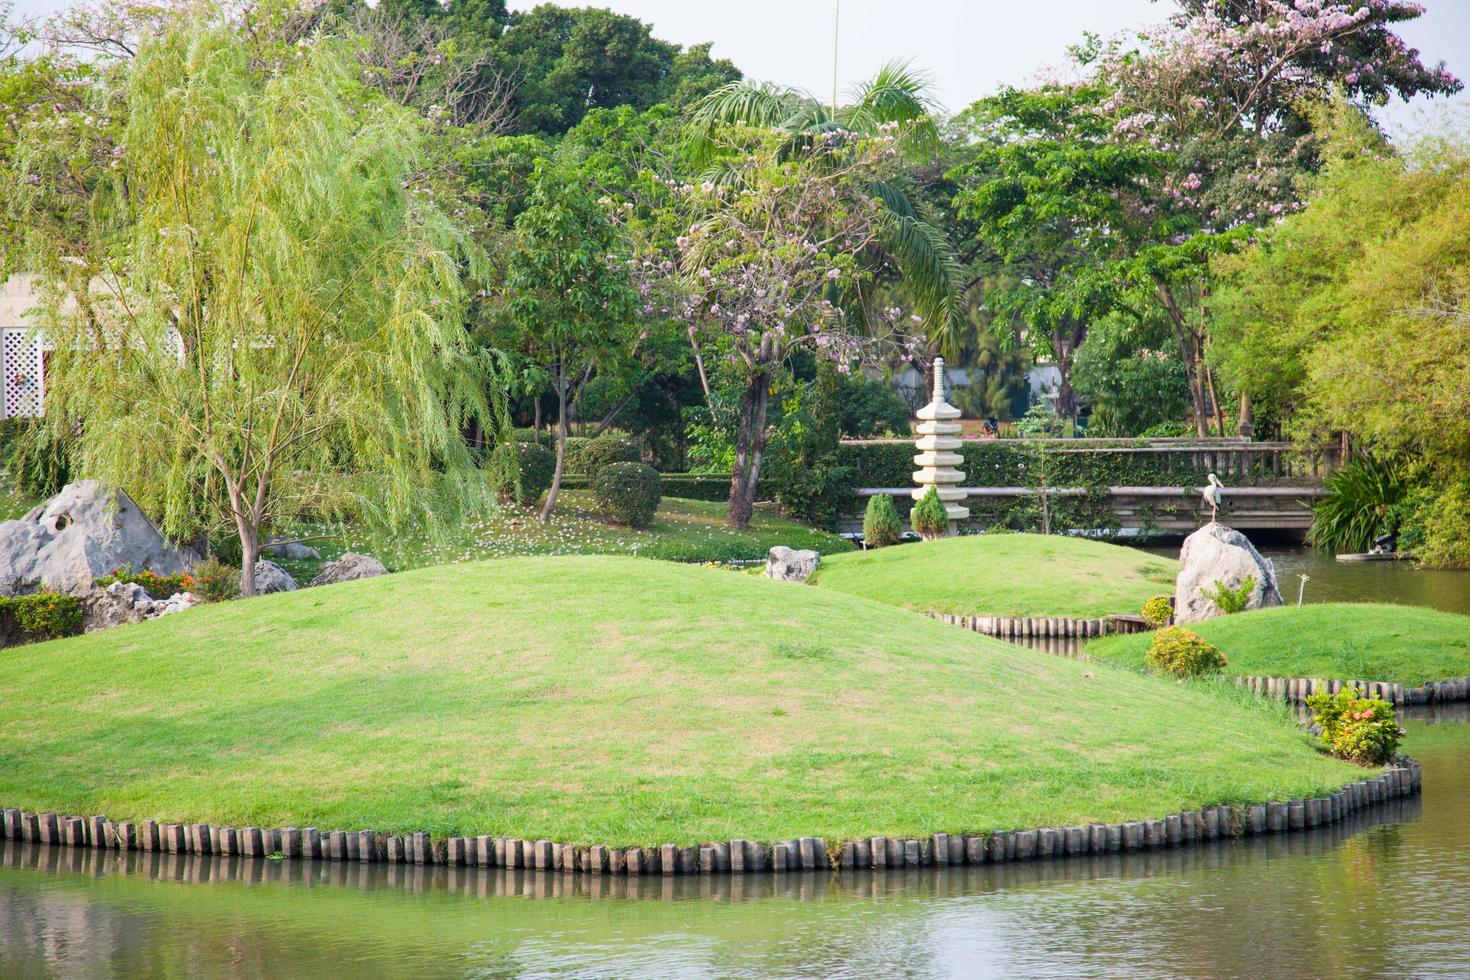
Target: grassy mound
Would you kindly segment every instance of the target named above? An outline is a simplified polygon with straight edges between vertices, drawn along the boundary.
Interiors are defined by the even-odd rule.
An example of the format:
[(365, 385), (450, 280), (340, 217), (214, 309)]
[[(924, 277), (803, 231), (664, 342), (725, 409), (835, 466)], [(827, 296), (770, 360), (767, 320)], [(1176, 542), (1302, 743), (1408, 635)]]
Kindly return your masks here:
[[(1322, 604), (1299, 607), (1284, 607), (1215, 618), (1187, 627), (1218, 647), (1230, 661), (1226, 672), (1235, 676), (1303, 677), (1400, 683), (1413, 688), (1428, 682), (1470, 676), (1470, 618), (1421, 607), (1371, 604)], [(1105, 637), (1087, 644), (1088, 655), (1113, 663), (1142, 669), (1152, 633)]]
[(919, 611), (964, 615), (1097, 617), (1112, 614), (1136, 614), (1150, 596), (1173, 591), (1176, 562), (1125, 547), (1074, 537), (1021, 534), (985, 534), (836, 555), (823, 560), (816, 583), (823, 587)]
[(1180, 808), (1318, 795), (1361, 772), (1313, 752), (1284, 709), (1225, 685), (1185, 686), (1028, 651), (854, 597), (720, 570), (629, 558), (564, 556), (462, 564), (200, 608), (173, 617), (0, 653), (0, 803), (123, 819), (514, 836), (617, 845), (795, 836), (921, 835), (1152, 817)]
[[(742, 532), (726, 525), (726, 504), (664, 496), (651, 527), (642, 530), (609, 524), (598, 510), (590, 491), (563, 491), (551, 520), (542, 525), (535, 509), (506, 508), (458, 527), (448, 542), (437, 543), (412, 535), (388, 539), (362, 536), (349, 540), (312, 541), (327, 561), (348, 550), (365, 551), (378, 557), (395, 571), (448, 563), (530, 555), (630, 555), (693, 563), (765, 558), (771, 547), (813, 548), (825, 555), (854, 550), (855, 546), (841, 537), (777, 515), (769, 504), (758, 505), (749, 527)], [(296, 578), (309, 580), (319, 568), (320, 562), (280, 561)]]

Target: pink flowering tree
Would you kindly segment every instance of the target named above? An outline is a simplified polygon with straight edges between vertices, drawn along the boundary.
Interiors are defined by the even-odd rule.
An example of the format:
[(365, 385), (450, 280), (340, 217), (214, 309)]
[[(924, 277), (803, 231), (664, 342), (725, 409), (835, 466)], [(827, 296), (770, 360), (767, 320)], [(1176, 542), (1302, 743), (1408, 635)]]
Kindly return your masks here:
[(819, 150), (794, 157), (782, 156), (778, 137), (741, 130), (738, 138), (746, 152), (731, 161), (727, 181), (687, 187), (685, 204), (690, 218), (687, 232), (678, 239), (678, 313), (702, 348), (715, 353), (741, 393), (734, 442), (735, 457), (729, 495), (728, 524), (739, 529), (748, 526), (768, 439), (767, 412), (772, 384), (790, 356), (805, 349), (834, 362), (842, 372), (874, 358), (883, 346), (903, 342), (896, 331), (902, 322), (917, 325), (897, 307), (877, 305), (872, 296), (874, 272), (887, 229), (882, 204), (870, 193), (870, 186), (894, 160), (892, 144), (835, 132)]

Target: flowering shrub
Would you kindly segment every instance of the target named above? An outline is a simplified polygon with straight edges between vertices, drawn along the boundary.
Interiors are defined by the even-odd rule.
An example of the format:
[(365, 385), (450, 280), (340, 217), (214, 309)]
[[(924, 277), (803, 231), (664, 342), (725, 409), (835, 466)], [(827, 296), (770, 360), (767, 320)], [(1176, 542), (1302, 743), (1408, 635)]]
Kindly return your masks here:
[(0, 599), (0, 638), (6, 646), (16, 641), (24, 643), (36, 642), (79, 634), (82, 630), (82, 614), (80, 604), (75, 597), (58, 593), (44, 592), (30, 595)]
[(1148, 627), (1152, 629), (1157, 629), (1169, 625), (1173, 617), (1173, 604), (1170, 597), (1165, 595), (1153, 597), (1146, 601), (1141, 611), (1141, 615)]
[(214, 556), (195, 566), (183, 579), (185, 590), (192, 593), (204, 602), (217, 602), (238, 598), (240, 594), (240, 570), (225, 564)]
[(1323, 741), (1333, 755), (1363, 765), (1384, 765), (1393, 759), (1405, 732), (1397, 722), (1394, 710), (1389, 703), (1380, 699), (1360, 696), (1355, 688), (1343, 688), (1335, 695), (1322, 692), (1308, 697), (1306, 703), (1313, 712), (1313, 720), (1321, 728)]
[(171, 575), (160, 575), (147, 568), (135, 573), (129, 565), (113, 569), (109, 575), (96, 579), (94, 584), (101, 588), (119, 582), (125, 582), (140, 585), (153, 599), (165, 599), (179, 592), (187, 591), (184, 583), (187, 573), (182, 573)]
[(1193, 632), (1182, 627), (1171, 627), (1159, 631), (1155, 636), (1146, 658), (1148, 666), (1153, 673), (1184, 679), (1219, 673), (1227, 666), (1227, 659), (1218, 649)]
[(619, 462), (606, 465), (598, 472), (594, 482), (594, 494), (598, 504), (607, 516), (615, 522), (638, 528), (646, 528), (651, 524), (661, 499), (659, 474), (652, 467), (641, 463)]

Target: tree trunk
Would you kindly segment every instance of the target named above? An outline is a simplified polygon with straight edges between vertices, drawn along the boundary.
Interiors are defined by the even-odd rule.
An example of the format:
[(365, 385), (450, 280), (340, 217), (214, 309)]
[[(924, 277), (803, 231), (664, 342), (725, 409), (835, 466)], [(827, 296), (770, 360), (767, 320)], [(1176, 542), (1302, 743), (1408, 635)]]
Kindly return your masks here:
[(1225, 413), (1221, 404), (1210, 367), (1206, 364), (1204, 370), (1210, 400), (1212, 404), (1215, 418), (1217, 423), (1217, 433), (1220, 438), (1225, 438)]
[(769, 395), (769, 380), (766, 370), (760, 369), (750, 378), (742, 397), (736, 441), (736, 457), (733, 469), (728, 504), (727, 525), (742, 530), (748, 526), (752, 516), (763, 452), (766, 440), (765, 419)]
[(1240, 396), (1237, 431), (1237, 435), (1248, 440), (1254, 438), (1254, 427), (1253, 408), (1249, 395), (1243, 392)]
[(256, 595), (256, 565), (259, 559), (260, 547), (258, 523), (250, 516), (237, 511), (235, 516), (242, 552), (240, 584), (240, 593), (242, 598), (252, 597)]
[(534, 400), (534, 410), (533, 423), (534, 441), (536, 445), (540, 446), (542, 425), (541, 393), (538, 392)]
[(1157, 283), (1156, 289), (1168, 315), (1179, 346), (1189, 388), (1198, 436), (1202, 438), (1208, 437), (1209, 409), (1206, 400), (1199, 355), (1199, 338), (1188, 322), (1172, 293), (1163, 283)]
[(568, 430), (567, 409), (567, 385), (564, 364), (559, 362), (557, 376), (558, 416), (556, 450), (556, 459), (552, 483), (548, 493), (547, 500), (540, 516), (540, 520), (543, 524), (548, 522), (554, 509), (563, 477)]

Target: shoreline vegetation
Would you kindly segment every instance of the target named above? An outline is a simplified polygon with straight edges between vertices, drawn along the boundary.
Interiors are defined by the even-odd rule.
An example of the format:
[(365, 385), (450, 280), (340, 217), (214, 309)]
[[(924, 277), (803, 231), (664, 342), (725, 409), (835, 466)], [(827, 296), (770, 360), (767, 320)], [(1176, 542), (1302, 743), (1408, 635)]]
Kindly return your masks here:
[[(1343, 680), (1399, 684), (1411, 689), (1470, 675), (1470, 617), (1414, 606), (1379, 604), (1327, 603), (1300, 607), (1288, 606), (1214, 618), (1186, 627), (1221, 650), (1228, 659), (1228, 675)], [(1086, 655), (1118, 667), (1142, 670), (1153, 632), (1104, 637), (1086, 644)]]
[(1092, 618), (1118, 614), (1136, 614), (1151, 596), (1173, 592), (1177, 562), (1131, 548), (1072, 536), (993, 533), (949, 538), (917, 545), (902, 545), (824, 558), (812, 583), (824, 589), (856, 595), (919, 612), (969, 616)]
[(692, 845), (738, 837), (773, 842), (798, 831), (827, 841), (981, 834), (1016, 828), (1126, 822), (1220, 805), (1328, 797), (1364, 771), (1316, 752), (1284, 704), (1264, 702), (1227, 684), (1180, 685), (1026, 650), (841, 593), (672, 563), (613, 557), (537, 557), (440, 566), (357, 582), (199, 608), (189, 614), (1, 652), (0, 693), (10, 722), (0, 734), (0, 801), (36, 810), (241, 827), (371, 827), (383, 833), (599, 842), (617, 846)]

